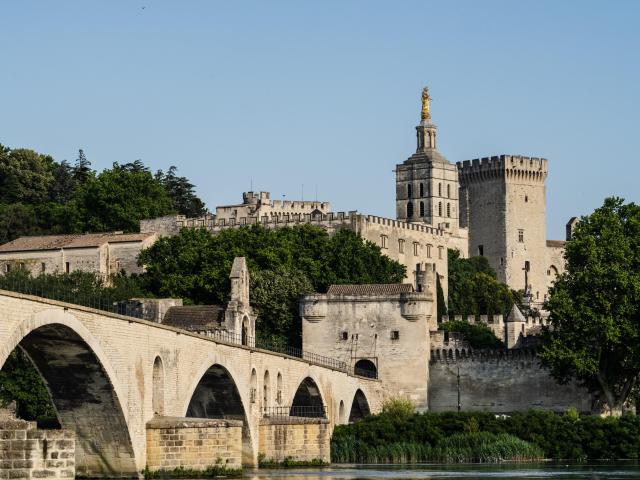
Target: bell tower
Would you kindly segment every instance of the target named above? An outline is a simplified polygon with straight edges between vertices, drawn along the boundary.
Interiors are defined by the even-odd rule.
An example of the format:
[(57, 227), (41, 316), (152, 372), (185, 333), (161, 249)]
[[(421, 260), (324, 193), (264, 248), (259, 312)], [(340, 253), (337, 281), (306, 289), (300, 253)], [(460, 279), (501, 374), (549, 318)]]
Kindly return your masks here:
[(457, 232), (459, 227), (458, 198), (458, 174), (456, 166), (448, 161), (437, 149), (437, 126), (433, 123), (430, 110), (432, 98), (429, 93), (429, 89), (425, 87), (422, 92), (421, 99), (422, 104), (421, 113), (421, 120), (416, 129), (417, 148), (414, 154), (401, 164), (396, 165), (396, 219), (408, 222), (422, 222), (452, 232)]

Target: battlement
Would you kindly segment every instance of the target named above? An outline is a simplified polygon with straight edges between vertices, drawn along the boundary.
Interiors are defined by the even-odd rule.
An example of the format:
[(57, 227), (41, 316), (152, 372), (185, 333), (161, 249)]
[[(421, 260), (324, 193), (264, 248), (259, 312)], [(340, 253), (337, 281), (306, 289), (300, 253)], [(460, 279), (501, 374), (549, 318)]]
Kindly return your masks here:
[(445, 347), (432, 349), (431, 348), (430, 363), (453, 363), (469, 361), (493, 363), (506, 362), (524, 362), (522, 361), (536, 362), (537, 367), (536, 349), (525, 348), (517, 349), (491, 349), (475, 350), (471, 348), (463, 348)]
[(461, 184), (473, 182), (479, 182), (490, 179), (497, 178), (504, 178), (518, 180), (524, 180), (544, 183), (548, 172), (548, 160), (543, 158), (512, 155), (500, 155), (489, 157), (479, 158), (457, 162), (459, 177)]
[(330, 202), (310, 201), (303, 201), (281, 200), (274, 200), (270, 201), (269, 205), (274, 209), (292, 210), (297, 209), (319, 210), (323, 212), (330, 212)]
[(429, 233), (435, 235), (443, 236), (445, 232), (443, 229), (428, 224), (407, 222), (388, 218), (371, 215), (367, 215), (365, 220), (369, 223), (388, 226), (399, 229), (417, 231), (425, 233)]

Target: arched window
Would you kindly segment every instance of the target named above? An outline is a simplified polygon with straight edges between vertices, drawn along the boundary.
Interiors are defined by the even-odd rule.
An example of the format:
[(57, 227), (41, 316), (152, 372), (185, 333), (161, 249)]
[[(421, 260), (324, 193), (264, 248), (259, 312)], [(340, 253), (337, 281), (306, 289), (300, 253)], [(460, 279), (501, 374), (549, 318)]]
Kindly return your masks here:
[(447, 213), (447, 217), (450, 217), (451, 215), (450, 203), (447, 203), (446, 209)]
[(345, 422), (345, 410), (344, 401), (341, 400), (339, 406), (339, 414), (338, 423), (340, 424), (344, 424)]
[(412, 186), (411, 184), (407, 184), (407, 198), (412, 198)]
[(438, 196), (442, 197), (442, 184), (440, 183), (438, 183)]
[(276, 401), (280, 406), (282, 403), (282, 374), (279, 372), (277, 376), (277, 388), (276, 397)]
[(158, 356), (154, 361), (152, 377), (153, 388), (152, 395), (152, 406), (154, 415), (164, 415), (164, 371), (161, 358)]
[(413, 206), (412, 202), (408, 202), (407, 207), (407, 218), (412, 218), (413, 216)]
[(442, 217), (442, 202), (439, 202), (438, 205), (438, 216)]
[(420, 217), (424, 217), (425, 213), (424, 204), (425, 203), (421, 201), (419, 206), (420, 210)]
[(271, 406), (270, 397), (271, 393), (270, 386), (270, 378), (269, 371), (267, 370), (264, 375), (263, 388), (263, 408), (267, 409)]
[(420, 192), (420, 197), (424, 197), (424, 184), (422, 183), (419, 184)]
[(257, 377), (256, 370), (252, 369), (251, 375), (250, 386), (250, 400), (251, 404), (256, 402), (257, 392)]
[(449, 184), (447, 184), (447, 197), (450, 198), (451, 198), (450, 191), (450, 189), (451, 185)]

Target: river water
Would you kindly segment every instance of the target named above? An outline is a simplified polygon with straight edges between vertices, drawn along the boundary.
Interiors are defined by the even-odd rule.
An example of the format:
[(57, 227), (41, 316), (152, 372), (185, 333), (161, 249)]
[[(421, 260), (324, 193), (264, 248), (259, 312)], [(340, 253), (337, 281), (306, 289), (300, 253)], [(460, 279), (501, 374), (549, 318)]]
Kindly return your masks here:
[(640, 479), (640, 465), (636, 463), (604, 463), (570, 464), (551, 463), (535, 464), (526, 464), (476, 465), (435, 465), (401, 466), (362, 465), (344, 466), (335, 466), (319, 469), (300, 469), (245, 471), (245, 476), (255, 480), (369, 480), (429, 480), (433, 479), (460, 480), (485, 479), (516, 480), (551, 479), (574, 480), (597, 480)]

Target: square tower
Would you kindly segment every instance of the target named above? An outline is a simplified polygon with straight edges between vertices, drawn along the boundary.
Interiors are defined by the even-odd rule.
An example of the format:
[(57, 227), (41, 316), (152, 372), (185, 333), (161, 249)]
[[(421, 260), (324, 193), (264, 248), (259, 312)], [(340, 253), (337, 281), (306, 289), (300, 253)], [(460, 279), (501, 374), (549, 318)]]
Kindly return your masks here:
[(436, 142), (437, 126), (431, 121), (430, 106), (430, 98), (427, 87), (422, 92), (422, 116), (420, 124), (416, 127), (417, 141), (417, 147), (416, 152), (404, 162), (396, 166), (396, 219), (408, 222), (423, 222), (450, 232), (457, 232), (459, 224), (458, 213), (458, 171), (456, 166), (452, 164), (438, 151)]
[(548, 172), (546, 159), (518, 156), (502, 155), (457, 163), (460, 185), (460, 199), (461, 227), (469, 227), (469, 255), (485, 256), (496, 272), (499, 280), (507, 284), (514, 290), (524, 290), (527, 298), (534, 304), (542, 302), (547, 291), (546, 272), (546, 191), (545, 182)]

